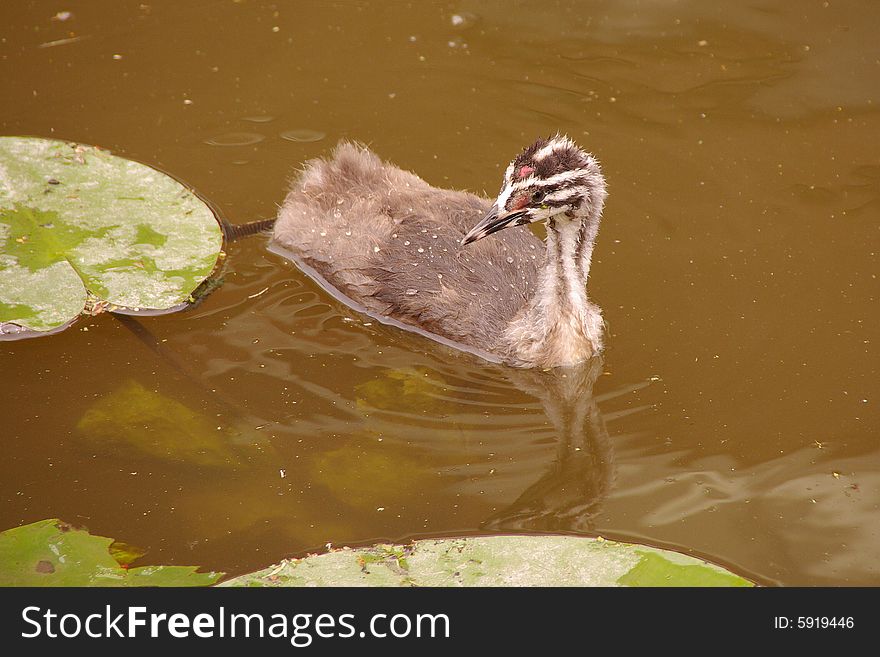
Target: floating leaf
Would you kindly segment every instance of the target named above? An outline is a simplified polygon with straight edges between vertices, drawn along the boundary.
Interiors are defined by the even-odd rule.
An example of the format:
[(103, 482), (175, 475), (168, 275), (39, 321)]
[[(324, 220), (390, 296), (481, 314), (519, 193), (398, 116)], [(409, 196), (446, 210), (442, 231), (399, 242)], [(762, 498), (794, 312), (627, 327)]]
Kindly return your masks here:
[(220, 586), (621, 586), (751, 586), (755, 584), (715, 565), (679, 553), (636, 545), (596, 539), (568, 536), (495, 536), (415, 541), (408, 545), (380, 545), (357, 549), (342, 548), (300, 559), (287, 560), (263, 570), (228, 580)]
[(658, 551), (639, 551), (640, 558), (636, 566), (617, 581), (628, 586), (653, 587), (688, 587), (711, 586), (744, 586), (748, 584), (741, 578), (718, 568), (709, 568), (704, 564), (691, 561), (683, 562), (680, 554), (664, 554)]
[(26, 137), (0, 137), (0, 337), (25, 337), (63, 328), (87, 308), (113, 307), (167, 311), (187, 302), (196, 288), (211, 274), (219, 258), (222, 241), (221, 229), (209, 207), (178, 181), (145, 165), (114, 156), (97, 148), (54, 140)]
[(49, 519), (12, 529), (0, 533), (0, 586), (104, 586), (111, 587), (134, 586), (206, 586), (216, 583), (223, 573), (200, 573), (193, 566), (144, 566), (126, 569), (110, 552), (114, 539), (90, 535), (87, 531), (76, 529), (56, 519)]

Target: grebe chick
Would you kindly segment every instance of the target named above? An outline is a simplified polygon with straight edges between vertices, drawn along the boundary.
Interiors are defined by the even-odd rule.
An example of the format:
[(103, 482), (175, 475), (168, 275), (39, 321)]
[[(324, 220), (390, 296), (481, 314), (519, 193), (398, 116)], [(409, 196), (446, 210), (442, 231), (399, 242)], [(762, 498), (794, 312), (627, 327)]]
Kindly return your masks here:
[[(274, 227), (274, 241), (289, 252), (307, 272), (335, 290), (346, 301), (375, 317), (384, 318), (511, 365), (526, 367), (572, 366), (601, 352), (603, 324), (599, 308), (589, 301), (586, 291), (592, 253), (606, 194), (599, 163), (565, 136), (539, 140), (520, 153), (507, 168), (500, 193), (494, 203), (469, 193), (435, 188), (413, 174), (381, 160), (367, 148), (342, 141), (329, 158), (308, 161), (284, 201)], [(544, 243), (525, 228), (497, 233), (503, 229), (539, 221), (546, 222), (547, 237)]]

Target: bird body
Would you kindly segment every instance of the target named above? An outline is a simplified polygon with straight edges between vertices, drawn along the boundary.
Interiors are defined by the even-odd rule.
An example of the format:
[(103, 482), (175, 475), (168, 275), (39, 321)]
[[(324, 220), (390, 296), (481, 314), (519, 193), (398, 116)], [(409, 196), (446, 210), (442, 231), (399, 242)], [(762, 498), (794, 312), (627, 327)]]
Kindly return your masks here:
[[(345, 297), (373, 315), (390, 318), (402, 324), (492, 355), (509, 365), (550, 367), (580, 363), (601, 350), (602, 321), (598, 308), (587, 300), (585, 285), (604, 195), (604, 182), (592, 157), (587, 163), (599, 187), (578, 190), (579, 195), (594, 195), (589, 210), (582, 218), (576, 209), (547, 212), (562, 199), (560, 190), (584, 178), (568, 172), (579, 170), (574, 162), (564, 170), (538, 178), (540, 148), (553, 155), (549, 140), (541, 140), (525, 151), (508, 167), (502, 192), (495, 204), (470, 193), (434, 188), (417, 176), (384, 162), (366, 148), (342, 141), (329, 158), (309, 161), (293, 183), (275, 222), (273, 239)], [(506, 227), (538, 220), (548, 221), (547, 245), (526, 229), (508, 230), (489, 239), (481, 239)], [(533, 187), (548, 192), (542, 202), (533, 206), (534, 218), (526, 215), (521, 195)], [(556, 138), (560, 151), (576, 148), (565, 138)]]

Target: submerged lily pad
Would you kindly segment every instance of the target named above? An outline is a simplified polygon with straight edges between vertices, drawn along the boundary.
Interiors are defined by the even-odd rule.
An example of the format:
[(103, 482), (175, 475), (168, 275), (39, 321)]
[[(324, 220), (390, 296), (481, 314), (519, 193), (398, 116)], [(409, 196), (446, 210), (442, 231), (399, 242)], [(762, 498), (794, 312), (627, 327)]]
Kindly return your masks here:
[(205, 415), (194, 411), (182, 403), (158, 392), (149, 390), (136, 381), (128, 380), (115, 390), (100, 398), (84, 413), (77, 424), (78, 433), (90, 446), (123, 456), (130, 454), (206, 466), (235, 466), (245, 457), (253, 456), (254, 446), (260, 442), (260, 435), (233, 427), (219, 427)]
[(114, 539), (90, 535), (87, 531), (76, 529), (56, 519), (49, 519), (0, 532), (0, 586), (100, 586), (113, 587), (136, 586), (206, 586), (216, 583), (224, 573), (199, 573), (195, 566), (144, 566), (132, 568), (125, 567), (135, 553), (139, 556), (141, 552), (128, 546), (114, 549)]
[(737, 586), (755, 586), (752, 582), (710, 563), (671, 551), (598, 539), (568, 536), (494, 536), (414, 541), (407, 545), (383, 545), (354, 549), (344, 548), (300, 559), (287, 560), (260, 571), (230, 579), (220, 586)]
[(377, 409), (436, 415), (440, 415), (449, 404), (439, 396), (438, 392), (444, 388), (445, 382), (436, 375), (423, 368), (384, 369), (381, 376), (355, 386), (358, 408), (364, 410)]
[(368, 435), (351, 441), (339, 448), (322, 453), (312, 461), (311, 479), (313, 483), (327, 489), (335, 498), (357, 509), (372, 510), (384, 505), (389, 499), (399, 499), (417, 495), (436, 481), (436, 476), (429, 463), (412, 457), (410, 449), (405, 450), (399, 445), (392, 445), (378, 441)]
[(179, 182), (148, 166), (118, 157), (98, 148), (54, 140), (26, 137), (0, 137), (0, 336), (32, 335), (59, 329), (72, 322), (83, 310), (115, 306), (128, 309), (170, 310), (188, 301), (194, 290), (211, 274), (221, 254), (222, 229), (208, 206)]

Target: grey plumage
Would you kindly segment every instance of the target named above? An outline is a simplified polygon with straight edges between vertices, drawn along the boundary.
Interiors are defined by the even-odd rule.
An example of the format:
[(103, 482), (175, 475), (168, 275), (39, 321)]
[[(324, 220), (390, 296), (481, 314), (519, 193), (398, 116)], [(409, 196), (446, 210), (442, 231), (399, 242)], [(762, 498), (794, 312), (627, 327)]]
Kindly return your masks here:
[[(493, 203), (469, 193), (434, 188), (415, 175), (383, 162), (367, 148), (344, 142), (338, 145), (330, 158), (309, 161), (295, 181), (280, 210), (274, 230), (274, 240), (315, 271), (343, 295), (373, 314), (389, 317), (463, 345), (488, 352), (509, 363), (522, 366), (568, 365), (583, 359), (601, 349), (601, 340), (592, 324), (583, 329), (583, 343), (569, 353), (555, 353), (553, 349), (524, 350), (511, 338), (512, 330), (525, 321), (533, 331), (525, 341), (546, 340), (539, 333), (553, 334), (554, 327), (536, 325), (536, 313), (545, 315), (545, 322), (558, 323), (572, 309), (558, 308), (560, 316), (548, 317), (546, 305), (539, 297), (547, 286), (547, 248), (526, 227), (509, 230), (461, 247), (462, 238), (493, 208)], [(595, 317), (577, 317), (573, 325), (600, 321), (596, 307), (589, 304), (580, 310)], [(598, 210), (605, 195), (603, 182)]]

